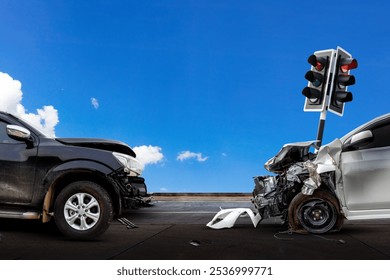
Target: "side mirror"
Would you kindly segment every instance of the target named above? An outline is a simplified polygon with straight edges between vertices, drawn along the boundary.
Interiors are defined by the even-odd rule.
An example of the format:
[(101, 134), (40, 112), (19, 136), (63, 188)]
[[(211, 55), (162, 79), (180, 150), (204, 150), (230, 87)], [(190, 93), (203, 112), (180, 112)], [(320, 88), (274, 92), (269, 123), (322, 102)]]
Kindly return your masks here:
[(354, 135), (347, 140), (344, 144), (342, 148), (343, 151), (348, 151), (357, 149), (365, 145), (366, 145), (372, 141), (374, 137), (371, 131), (369, 130), (364, 130), (366, 131), (362, 131)]
[(32, 143), (31, 132), (27, 129), (23, 127), (15, 125), (7, 125), (7, 132), (8, 136), (14, 139), (19, 141), (23, 141), (27, 143)]

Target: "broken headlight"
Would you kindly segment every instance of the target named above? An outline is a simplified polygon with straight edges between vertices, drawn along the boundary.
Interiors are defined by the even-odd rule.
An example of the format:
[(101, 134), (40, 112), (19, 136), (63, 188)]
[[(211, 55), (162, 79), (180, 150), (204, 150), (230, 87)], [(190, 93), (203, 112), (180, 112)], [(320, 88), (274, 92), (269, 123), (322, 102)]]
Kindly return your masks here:
[(128, 176), (139, 176), (142, 174), (143, 168), (142, 164), (136, 159), (135, 158), (125, 154), (114, 152), (113, 151), (113, 155), (124, 167), (124, 171), (130, 175)]

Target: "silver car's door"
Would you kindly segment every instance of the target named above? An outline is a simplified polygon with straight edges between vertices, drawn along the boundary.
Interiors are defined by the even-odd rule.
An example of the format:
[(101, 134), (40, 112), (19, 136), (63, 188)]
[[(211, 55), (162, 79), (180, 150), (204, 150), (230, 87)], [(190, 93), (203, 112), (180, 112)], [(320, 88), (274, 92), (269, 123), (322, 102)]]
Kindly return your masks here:
[[(343, 151), (341, 155), (341, 170), (342, 174), (345, 203), (349, 211), (362, 210), (369, 210), (390, 209), (390, 121), (385, 121), (364, 129), (371, 131), (373, 136), (370, 142), (360, 146), (355, 146), (353, 150)], [(346, 142), (350, 141), (352, 139), (347, 139)]]

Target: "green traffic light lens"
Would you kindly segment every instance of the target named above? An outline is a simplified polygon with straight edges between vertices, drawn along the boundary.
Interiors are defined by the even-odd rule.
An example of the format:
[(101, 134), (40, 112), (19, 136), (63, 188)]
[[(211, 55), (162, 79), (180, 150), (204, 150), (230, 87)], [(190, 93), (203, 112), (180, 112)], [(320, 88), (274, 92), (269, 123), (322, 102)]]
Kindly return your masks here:
[(321, 81), (317, 79), (312, 82), (313, 86), (318, 87), (321, 85)]

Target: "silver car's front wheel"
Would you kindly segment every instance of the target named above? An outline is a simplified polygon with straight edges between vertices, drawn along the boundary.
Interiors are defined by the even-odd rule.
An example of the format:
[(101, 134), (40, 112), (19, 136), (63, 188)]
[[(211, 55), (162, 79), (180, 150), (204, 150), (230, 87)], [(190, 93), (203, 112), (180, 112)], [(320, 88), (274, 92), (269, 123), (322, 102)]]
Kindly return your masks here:
[(92, 239), (103, 233), (108, 227), (113, 217), (113, 208), (111, 199), (106, 190), (99, 185), (95, 183), (87, 181), (79, 181), (70, 184), (61, 191), (56, 199), (54, 207), (54, 216), (58, 229), (65, 235), (74, 239)]
[(334, 195), (327, 191), (321, 189), (317, 189), (312, 196), (300, 193), (294, 197), (290, 204), (288, 211), (289, 224), (291, 231), (300, 231), (302, 228), (310, 233), (319, 234), (325, 233), (331, 230), (339, 230), (343, 224), (344, 218), (340, 211), (339, 203)]
[(326, 200), (320, 199), (313, 199), (306, 201), (301, 205), (297, 214), (300, 222), (303, 227), (308, 231), (312, 233), (325, 233), (333, 228), (337, 221), (337, 216), (336, 207), (330, 202)]

